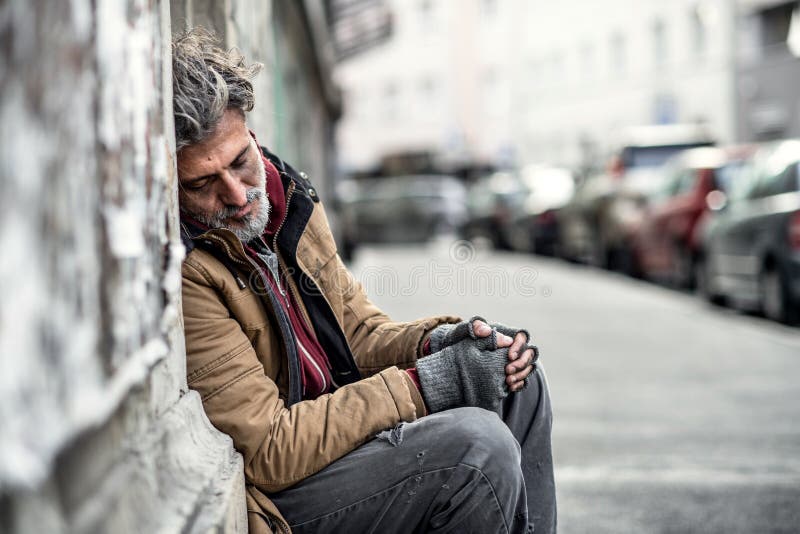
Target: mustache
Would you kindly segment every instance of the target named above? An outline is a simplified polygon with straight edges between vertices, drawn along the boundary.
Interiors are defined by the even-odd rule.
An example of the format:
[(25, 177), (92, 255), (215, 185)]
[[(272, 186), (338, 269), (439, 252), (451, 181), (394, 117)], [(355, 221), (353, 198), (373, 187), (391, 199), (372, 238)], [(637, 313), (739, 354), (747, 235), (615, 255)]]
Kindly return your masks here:
[[(234, 216), (243, 207), (239, 206), (227, 206), (215, 214), (213, 218), (220, 221)], [(246, 193), (246, 205), (251, 205), (254, 201), (263, 199), (265, 196), (265, 191), (261, 188), (255, 187), (250, 189)]]

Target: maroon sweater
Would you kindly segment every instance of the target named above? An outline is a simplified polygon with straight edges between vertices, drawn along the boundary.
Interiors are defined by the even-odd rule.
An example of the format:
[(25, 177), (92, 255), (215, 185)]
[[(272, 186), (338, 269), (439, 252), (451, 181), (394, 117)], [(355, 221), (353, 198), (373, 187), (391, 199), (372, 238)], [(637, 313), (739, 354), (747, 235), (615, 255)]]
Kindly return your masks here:
[[(295, 343), (300, 363), (304, 399), (313, 399), (330, 391), (332, 385), (330, 363), (317, 339), (312, 326), (308, 324), (300, 310), (298, 300), (300, 296), (291, 291), (282, 270), (277, 280), (273, 276), (252, 247), (244, 246), (247, 253), (258, 263), (289, 320), (295, 337)], [(267, 176), (266, 185), (267, 193), (271, 206), (270, 219), (263, 235), (264, 242), (272, 249), (274, 236), (286, 216), (287, 204), (279, 172), (267, 158), (262, 156)]]

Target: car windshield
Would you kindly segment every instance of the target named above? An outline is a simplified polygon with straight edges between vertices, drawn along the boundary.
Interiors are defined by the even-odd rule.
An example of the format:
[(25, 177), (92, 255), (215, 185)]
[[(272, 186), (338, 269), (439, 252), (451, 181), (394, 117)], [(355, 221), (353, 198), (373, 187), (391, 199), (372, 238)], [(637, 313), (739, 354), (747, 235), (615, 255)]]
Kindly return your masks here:
[(626, 168), (637, 167), (658, 167), (662, 165), (673, 156), (686, 149), (709, 145), (706, 143), (693, 143), (687, 144), (652, 146), (626, 147), (623, 151), (623, 157)]
[(734, 182), (742, 172), (746, 165), (745, 160), (736, 160), (728, 163), (715, 170), (715, 180), (717, 189), (729, 194), (732, 190), (734, 186)]

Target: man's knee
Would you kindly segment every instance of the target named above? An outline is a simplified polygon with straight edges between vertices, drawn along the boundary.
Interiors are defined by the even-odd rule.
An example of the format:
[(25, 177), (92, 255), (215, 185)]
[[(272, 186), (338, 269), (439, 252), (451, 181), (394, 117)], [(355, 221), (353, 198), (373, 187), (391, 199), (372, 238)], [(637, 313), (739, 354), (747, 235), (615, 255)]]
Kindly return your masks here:
[(463, 451), (459, 462), (490, 472), (510, 473), (520, 469), (520, 446), (504, 422), (494, 413), (478, 408), (456, 408), (443, 413), (447, 418), (440, 432), (440, 446)]
[(505, 406), (506, 414), (512, 405), (515, 406), (516, 417), (534, 421), (534, 426), (540, 431), (549, 432), (552, 426), (553, 415), (548, 382), (544, 369), (539, 362), (534, 372), (530, 375), (528, 384), (523, 390), (508, 397)]
[(539, 401), (541, 416), (551, 421), (552, 421), (552, 409), (549, 388), (549, 384), (547, 379), (545, 370), (541, 363), (538, 363), (535, 372), (535, 379), (537, 383), (539, 391)]

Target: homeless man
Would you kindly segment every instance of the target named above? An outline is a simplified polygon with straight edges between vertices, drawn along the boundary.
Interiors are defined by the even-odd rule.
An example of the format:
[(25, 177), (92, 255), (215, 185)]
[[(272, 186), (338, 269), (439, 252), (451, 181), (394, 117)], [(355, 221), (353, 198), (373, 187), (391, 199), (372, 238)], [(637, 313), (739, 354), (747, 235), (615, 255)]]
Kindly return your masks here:
[(188, 386), (199, 392), (211, 423), (230, 436), (244, 460), (248, 517), (250, 532), (526, 532), (555, 530), (555, 494), (550, 444), (551, 408), (543, 372), (535, 364), (538, 353), (526, 331), (484, 321), (480, 318), (432, 317), (409, 322), (394, 322), (372, 303), (339, 258), (319, 195), (307, 177), (258, 144), (244, 117), (255, 106), (251, 81), (260, 65), (247, 65), (237, 53), (218, 49), (213, 35), (196, 28), (173, 42), (173, 80), (182, 236), (188, 252), (182, 270)]

